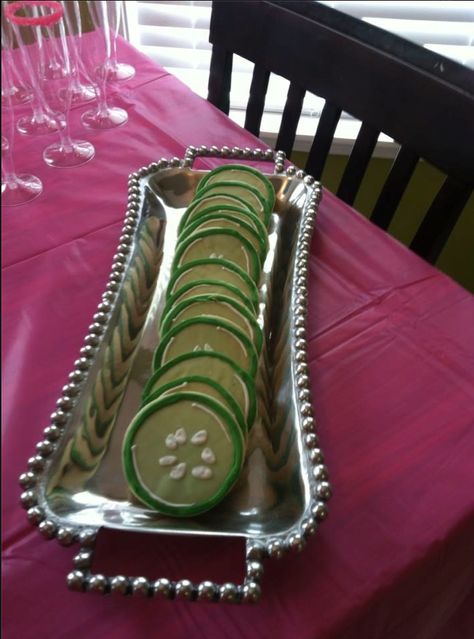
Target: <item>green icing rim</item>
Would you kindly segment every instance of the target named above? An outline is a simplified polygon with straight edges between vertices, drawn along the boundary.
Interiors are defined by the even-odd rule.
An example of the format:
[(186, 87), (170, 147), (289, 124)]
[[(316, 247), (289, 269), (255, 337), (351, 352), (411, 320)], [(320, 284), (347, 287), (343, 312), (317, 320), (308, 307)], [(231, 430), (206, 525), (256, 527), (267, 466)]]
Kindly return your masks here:
[[(246, 307), (240, 304), (230, 297), (220, 294), (202, 294), (194, 296), (180, 302), (175, 306), (171, 307), (169, 311), (161, 316), (160, 327), (160, 334), (162, 338), (170, 329), (170, 324), (178, 313), (195, 303), (210, 301), (221, 302), (229, 304), (251, 324), (253, 337), (257, 353), (260, 354), (263, 342), (263, 333), (254, 316)], [(216, 317), (220, 319), (219, 315), (211, 315), (201, 314), (196, 317)], [(223, 317), (224, 321), (232, 322), (233, 321)]]
[[(183, 215), (178, 226), (178, 235), (180, 235), (184, 227), (188, 222), (189, 218), (192, 214), (196, 207), (206, 201), (210, 201), (208, 207), (225, 207), (231, 207), (240, 211), (253, 214), (261, 221), (257, 213), (253, 207), (241, 197), (232, 194), (218, 193), (193, 199)], [(212, 198), (225, 197), (235, 200), (235, 204), (212, 204)]]
[(153, 358), (153, 367), (156, 371), (161, 365), (161, 361), (163, 353), (170, 339), (177, 336), (184, 328), (197, 324), (201, 324), (219, 326), (224, 328), (236, 336), (243, 344), (249, 356), (250, 363), (248, 373), (253, 377), (256, 373), (258, 365), (258, 356), (252, 341), (239, 329), (229, 322), (211, 317), (199, 317), (185, 320), (181, 322), (169, 330), (163, 337), (155, 351)]
[[(195, 393), (182, 392), (167, 396), (153, 401), (143, 407), (131, 422), (126, 432), (123, 443), (122, 452), (123, 467), (129, 486), (138, 499), (148, 506), (166, 515), (181, 517), (198, 515), (216, 506), (225, 496), (234, 484), (238, 477), (243, 463), (244, 453), (243, 435), (238, 425), (227, 410), (211, 398)], [(154, 499), (142, 486), (137, 475), (133, 459), (132, 448), (135, 435), (145, 421), (162, 408), (181, 401), (191, 401), (205, 405), (217, 414), (227, 424), (234, 449), (233, 462), (225, 481), (214, 495), (206, 501), (188, 506), (174, 507), (161, 502), (157, 495)]]
[[(247, 298), (242, 291), (235, 286), (226, 282), (215, 279), (210, 279), (204, 278), (189, 282), (174, 292), (166, 301), (162, 314), (163, 317), (182, 295), (196, 287), (204, 285), (209, 286), (217, 286), (222, 287), (236, 295), (249, 310), (256, 312), (258, 309), (258, 299), (257, 295), (254, 299)], [(202, 295), (206, 293), (198, 293)]]
[[(222, 219), (235, 222), (239, 226), (247, 231), (257, 240), (260, 247), (259, 252), (261, 262), (263, 265), (268, 249), (268, 236), (265, 227), (259, 218), (252, 219), (250, 215), (246, 212), (247, 216), (259, 227), (259, 231), (250, 223), (238, 217), (232, 216), (232, 212), (245, 213), (240, 210), (238, 211), (234, 208), (229, 208), (224, 211), (221, 207), (217, 207), (212, 211), (208, 210), (203, 210), (197, 218), (189, 223), (183, 230), (177, 242), (177, 247), (185, 239), (195, 232), (205, 222)], [(218, 223), (215, 228), (219, 228)]]
[(247, 172), (252, 174), (260, 179), (266, 192), (265, 200), (269, 203), (271, 211), (273, 209), (275, 198), (275, 192), (272, 184), (266, 175), (253, 167), (239, 164), (225, 164), (212, 170), (204, 176), (198, 184), (196, 193), (199, 194), (209, 181), (211, 179), (215, 176), (229, 171), (236, 170)]
[[(214, 380), (208, 377), (199, 375), (193, 375), (177, 378), (166, 383), (156, 389), (146, 397), (145, 401), (142, 402), (141, 407), (158, 398), (166, 392), (186, 382), (193, 382), (202, 383), (212, 387), (221, 395), (224, 401), (223, 403), (224, 407), (226, 402), (237, 421), (246, 439), (248, 432), (247, 423), (241, 408), (234, 398), (227, 390)], [(192, 392), (201, 395), (201, 391), (191, 391), (184, 389), (175, 392)], [(217, 401), (216, 398), (211, 398)]]
[[(201, 198), (207, 195), (235, 195), (233, 194), (226, 194), (225, 188), (231, 186), (238, 186), (253, 193), (262, 206), (263, 212), (263, 217), (262, 221), (267, 227), (269, 222), (271, 215), (273, 209), (269, 202), (255, 186), (240, 181), (224, 180), (206, 185), (196, 193), (197, 197)], [(259, 218), (260, 216), (259, 212), (255, 211)]]
[(246, 250), (250, 260), (251, 277), (255, 281), (260, 280), (261, 268), (261, 262), (258, 254), (251, 242), (237, 231), (233, 229), (226, 229), (210, 228), (195, 233), (191, 236), (181, 241), (176, 248), (175, 254), (172, 266), (172, 272), (181, 266), (180, 261), (183, 254), (190, 245), (196, 241), (203, 238), (215, 235), (230, 236), (238, 239), (241, 243), (242, 247)]
[(249, 401), (248, 428), (251, 428), (255, 420), (257, 403), (256, 398), (255, 384), (251, 376), (231, 359), (223, 354), (218, 352), (199, 351), (195, 352), (185, 353), (171, 360), (156, 370), (148, 380), (142, 392), (142, 404), (144, 404), (153, 387), (158, 379), (172, 368), (181, 363), (190, 359), (197, 359), (205, 357), (209, 357), (217, 359), (224, 362), (230, 366), (237, 375), (241, 378), (245, 385), (247, 390)]
[[(166, 293), (166, 301), (175, 293), (172, 293), (176, 280), (184, 273), (198, 266), (209, 264), (214, 264), (225, 268), (233, 272), (239, 276), (250, 290), (252, 300), (256, 300), (255, 305), (256, 309), (258, 306), (258, 300), (259, 296), (257, 287), (255, 283), (249, 275), (235, 263), (230, 261), (219, 258), (204, 258), (191, 261), (173, 270), (169, 281)], [(199, 279), (194, 281), (200, 281)]]

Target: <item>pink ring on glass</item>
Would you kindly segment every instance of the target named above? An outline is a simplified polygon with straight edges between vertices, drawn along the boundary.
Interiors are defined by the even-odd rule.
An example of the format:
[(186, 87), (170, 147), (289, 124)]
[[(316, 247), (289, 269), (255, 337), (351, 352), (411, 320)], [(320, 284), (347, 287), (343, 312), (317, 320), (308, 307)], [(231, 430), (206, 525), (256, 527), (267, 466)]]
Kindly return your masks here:
[[(18, 1), (5, 5), (5, 14), (8, 20), (20, 26), (49, 26), (57, 23), (63, 15), (63, 8), (60, 3), (54, 0), (35, 0), (31, 1)], [(52, 9), (52, 12), (47, 15), (34, 17), (17, 16), (16, 12), (27, 7), (46, 7)]]

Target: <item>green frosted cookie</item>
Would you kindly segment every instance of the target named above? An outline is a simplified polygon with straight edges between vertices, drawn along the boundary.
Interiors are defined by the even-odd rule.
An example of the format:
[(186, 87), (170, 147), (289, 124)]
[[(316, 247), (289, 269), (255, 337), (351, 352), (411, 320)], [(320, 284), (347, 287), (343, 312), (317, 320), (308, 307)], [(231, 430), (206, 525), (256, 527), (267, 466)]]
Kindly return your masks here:
[(199, 351), (184, 354), (168, 362), (156, 370), (148, 381), (144, 389), (142, 397), (142, 403), (146, 402), (149, 395), (165, 384), (175, 379), (197, 375), (204, 375), (211, 378), (227, 391), (240, 406), (250, 429), (254, 422), (256, 414), (256, 398), (255, 383), (248, 373), (238, 366), (234, 361), (220, 353)]
[(209, 172), (199, 183), (197, 189), (198, 197), (205, 187), (211, 184), (215, 184), (223, 181), (242, 182), (258, 189), (261, 194), (269, 204), (272, 211), (275, 199), (275, 191), (268, 177), (253, 167), (236, 164), (227, 164), (218, 167)]
[(244, 460), (244, 442), (242, 432), (232, 415), (223, 406), (213, 399), (199, 394), (182, 392), (173, 394), (153, 401), (143, 407), (130, 424), (125, 435), (122, 452), (123, 466), (129, 486), (138, 499), (149, 507), (167, 515), (181, 517), (198, 515), (217, 505), (225, 496), (237, 480)]
[(258, 290), (255, 283), (245, 271), (230, 261), (216, 258), (206, 258), (192, 261), (176, 269), (172, 272), (166, 293), (167, 301), (176, 292), (183, 287), (195, 282), (203, 280), (216, 280), (233, 286), (239, 289), (246, 298), (250, 300), (256, 311), (258, 307)]
[[(266, 230), (263, 224), (256, 216), (255, 219), (256, 225), (247, 213), (230, 209), (224, 210), (217, 209), (216, 211), (210, 212), (204, 212), (191, 222), (185, 226), (178, 240), (177, 247), (186, 238), (199, 231), (211, 228), (229, 228), (234, 229), (248, 239), (254, 247), (258, 254), (263, 265), (268, 249), (268, 238)], [(257, 231), (256, 224), (260, 224)]]
[(160, 327), (160, 333), (162, 338), (172, 327), (185, 320), (197, 317), (215, 317), (223, 319), (232, 323), (239, 328), (252, 340), (256, 347), (257, 353), (261, 352), (263, 337), (261, 329), (256, 320), (252, 312), (245, 307), (228, 296), (216, 294), (210, 294), (196, 296), (180, 302), (169, 310), (166, 315), (162, 315)]
[(250, 206), (261, 220), (264, 225), (268, 226), (272, 210), (269, 203), (260, 192), (257, 188), (249, 184), (243, 182), (227, 181), (207, 184), (196, 195), (198, 199), (216, 195), (230, 195), (238, 197), (242, 199)]
[(255, 281), (260, 280), (261, 266), (259, 255), (251, 243), (236, 230), (228, 228), (210, 228), (196, 233), (180, 242), (175, 253), (172, 270), (176, 269), (185, 264), (198, 259), (214, 258), (225, 259), (234, 263), (242, 269)]
[(240, 406), (229, 392), (214, 380), (209, 377), (202, 375), (197, 375), (177, 377), (157, 387), (146, 398), (142, 403), (142, 406), (160, 397), (178, 392), (189, 392), (202, 394), (211, 397), (223, 405), (235, 418), (246, 438), (248, 430), (247, 422)]
[[(239, 205), (210, 205), (206, 206), (206, 198), (202, 198), (200, 207), (191, 211), (180, 228), (178, 236), (182, 237), (186, 228), (204, 216), (219, 213), (232, 216), (245, 222), (251, 225), (255, 232), (267, 242), (267, 231), (265, 226), (258, 215), (254, 212)], [(213, 196), (216, 198), (225, 196)]]
[(258, 361), (257, 353), (251, 340), (243, 332), (230, 322), (212, 317), (203, 317), (184, 320), (172, 328), (166, 333), (155, 351), (152, 367), (156, 370), (167, 362), (185, 353), (201, 351), (218, 352), (228, 357), (252, 376), (256, 373)]
[(244, 305), (254, 313), (258, 306), (258, 299), (256, 298), (253, 300), (247, 298), (243, 292), (235, 286), (222, 281), (207, 279), (192, 281), (178, 289), (174, 294), (169, 297), (162, 312), (162, 317), (164, 317), (171, 307), (184, 300), (197, 295), (216, 294), (220, 294), (225, 295)]
[(186, 210), (181, 219), (178, 228), (178, 235), (181, 233), (185, 225), (201, 213), (200, 212), (209, 208), (222, 208), (231, 207), (234, 209), (238, 209), (254, 215), (258, 218), (257, 214), (250, 204), (238, 196), (223, 194), (217, 194), (197, 198), (193, 200)]

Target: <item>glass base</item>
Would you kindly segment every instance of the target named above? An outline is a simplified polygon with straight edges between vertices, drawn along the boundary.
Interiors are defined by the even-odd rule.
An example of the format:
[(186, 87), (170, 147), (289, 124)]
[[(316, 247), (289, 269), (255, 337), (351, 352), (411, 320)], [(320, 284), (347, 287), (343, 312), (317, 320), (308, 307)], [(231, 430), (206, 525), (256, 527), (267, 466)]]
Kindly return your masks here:
[(42, 193), (43, 188), (41, 180), (35, 176), (26, 174), (19, 175), (15, 175), (13, 180), (6, 182), (2, 182), (1, 190), (2, 194), (2, 206), (17, 206), (31, 201)]
[[(92, 85), (85, 85), (81, 84), (77, 86), (72, 88), (71, 93), (71, 104), (74, 105), (86, 103), (91, 101), (96, 98), (96, 93)], [(61, 100), (65, 102), (66, 96), (66, 90), (61, 90), (59, 94)]]
[(43, 160), (50, 166), (58, 168), (65, 168), (81, 166), (91, 160), (95, 154), (95, 150), (93, 145), (86, 141), (79, 140), (73, 141), (71, 145), (64, 145), (60, 143), (51, 144), (43, 150)]
[(120, 126), (124, 124), (128, 121), (128, 116), (127, 112), (119, 107), (108, 107), (105, 109), (92, 109), (83, 113), (81, 119), (84, 126), (89, 129), (101, 130), (108, 129)]
[(117, 81), (125, 81), (130, 79), (134, 77), (136, 73), (135, 69), (132, 65), (125, 63), (119, 62), (114, 65), (107, 65), (107, 80), (112, 82)]
[(2, 105), (7, 107), (10, 99), (12, 106), (18, 105), (25, 104), (31, 101), (33, 98), (31, 91), (24, 87), (20, 87), (12, 86), (8, 92), (2, 92)]
[[(19, 119), (17, 123), (17, 130), (24, 135), (43, 135), (56, 132), (60, 129), (57, 121), (45, 115), (39, 119), (33, 115), (31, 116), (25, 116)], [(64, 126), (64, 122), (63, 124), (62, 129)]]

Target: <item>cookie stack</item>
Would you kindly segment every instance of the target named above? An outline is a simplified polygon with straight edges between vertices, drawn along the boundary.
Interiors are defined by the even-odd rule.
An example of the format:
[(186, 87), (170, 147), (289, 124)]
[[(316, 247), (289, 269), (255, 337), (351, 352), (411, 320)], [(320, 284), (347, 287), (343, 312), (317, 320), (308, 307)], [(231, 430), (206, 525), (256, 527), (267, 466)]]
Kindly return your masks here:
[(262, 330), (257, 322), (258, 306), (258, 286), (268, 246), (268, 224), (276, 196), (269, 179), (253, 168), (237, 165), (225, 165), (208, 173), (199, 184), (194, 198), (181, 219), (166, 300), (159, 325), (160, 341), (154, 355), (153, 373), (144, 389), (141, 408), (126, 432), (123, 448), (123, 465), (130, 488), (140, 501), (159, 512), (174, 516), (193, 516), (208, 510), (220, 502), (237, 480), (245, 458), (246, 442), (256, 414), (255, 376), (263, 341)]

